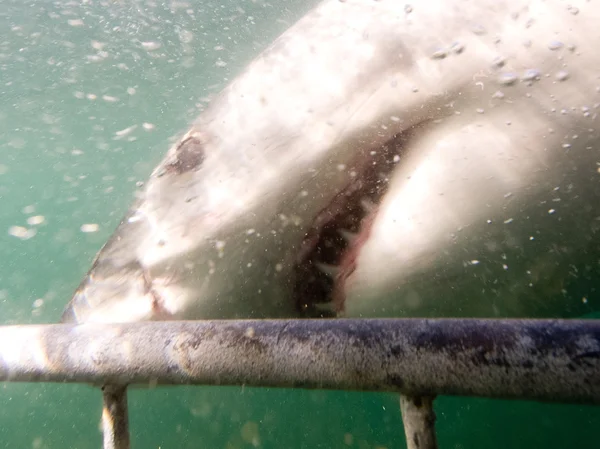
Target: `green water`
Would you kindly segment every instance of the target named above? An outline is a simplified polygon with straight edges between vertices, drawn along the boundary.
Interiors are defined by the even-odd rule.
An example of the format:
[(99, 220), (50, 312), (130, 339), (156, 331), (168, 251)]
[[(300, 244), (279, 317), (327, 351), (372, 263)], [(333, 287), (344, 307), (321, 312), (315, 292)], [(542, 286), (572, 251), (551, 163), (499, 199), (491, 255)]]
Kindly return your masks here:
[[(55, 322), (97, 250), (108, 237), (131, 202), (136, 182), (144, 180), (165, 151), (171, 138), (186, 128), (209, 94), (217, 93), (234, 74), (311, 6), (302, 0), (277, 1), (272, 4), (250, 1), (156, 2), (144, 1), (36, 1), (0, 0), (0, 324)], [(388, 449), (405, 447), (397, 399), (395, 395), (250, 389), (173, 387), (153, 390), (135, 390), (129, 393), (133, 448), (328, 448)], [(441, 448), (599, 448), (600, 412), (598, 408), (450, 398), (437, 400), (438, 430)], [(0, 388), (0, 448), (99, 448), (100, 392), (85, 386), (33, 384), (2, 384)], [(98, 224), (98, 232), (83, 233), (81, 225)]]

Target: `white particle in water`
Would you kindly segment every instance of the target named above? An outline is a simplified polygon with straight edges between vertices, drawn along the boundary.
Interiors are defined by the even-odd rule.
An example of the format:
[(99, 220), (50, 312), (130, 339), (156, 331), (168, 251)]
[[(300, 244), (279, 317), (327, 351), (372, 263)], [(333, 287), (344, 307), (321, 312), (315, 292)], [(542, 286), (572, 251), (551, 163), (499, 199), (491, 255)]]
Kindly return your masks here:
[(45, 217), (41, 215), (38, 215), (34, 216), (28, 217), (27, 222), (30, 226), (34, 226), (39, 225), (45, 222)]
[(18, 238), (22, 240), (27, 240), (35, 236), (37, 232), (35, 229), (30, 229), (20, 226), (11, 226), (8, 231), (9, 235)]
[(222, 252), (223, 251), (225, 246), (225, 242), (223, 241), (216, 241), (215, 244), (215, 248), (220, 252)]
[(555, 209), (549, 209), (548, 212), (548, 214), (553, 214), (555, 213)]
[(150, 123), (144, 122), (142, 126), (143, 126), (143, 129), (147, 131), (152, 130), (155, 128), (155, 125)]
[(86, 233), (93, 233), (98, 231), (99, 229), (99, 225), (95, 223), (88, 223), (81, 225), (80, 230), (81, 232)]
[(118, 131), (114, 134), (118, 137), (123, 137), (129, 134), (137, 128), (137, 125), (133, 125), (131, 126), (126, 128)]
[(145, 42), (141, 42), (142, 47), (146, 50), (149, 51), (153, 51), (158, 49), (161, 48), (161, 44), (159, 42), (151, 41), (147, 41)]

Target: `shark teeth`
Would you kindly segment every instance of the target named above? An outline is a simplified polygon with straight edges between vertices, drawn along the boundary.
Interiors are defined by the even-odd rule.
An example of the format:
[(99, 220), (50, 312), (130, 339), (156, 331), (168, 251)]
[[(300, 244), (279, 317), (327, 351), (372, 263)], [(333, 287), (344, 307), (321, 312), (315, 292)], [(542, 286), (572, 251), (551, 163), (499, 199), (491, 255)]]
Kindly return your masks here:
[(333, 279), (340, 273), (340, 268), (337, 266), (327, 264), (319, 262), (314, 262), (315, 265), (318, 269), (329, 277)]
[(367, 198), (363, 198), (360, 202), (362, 208), (365, 214), (369, 214), (375, 212), (377, 208), (376, 204)]
[(339, 229), (338, 232), (344, 239), (346, 242), (350, 244), (356, 241), (358, 234), (345, 229)]

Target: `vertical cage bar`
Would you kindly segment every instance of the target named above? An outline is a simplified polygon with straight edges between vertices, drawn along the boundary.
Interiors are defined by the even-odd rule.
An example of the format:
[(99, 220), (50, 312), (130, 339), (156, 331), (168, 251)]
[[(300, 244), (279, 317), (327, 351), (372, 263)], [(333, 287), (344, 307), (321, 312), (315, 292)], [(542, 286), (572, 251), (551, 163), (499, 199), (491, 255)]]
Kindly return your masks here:
[(130, 441), (128, 423), (127, 390), (127, 386), (106, 385), (102, 388), (103, 394), (103, 408), (102, 415), (103, 437), (104, 441), (103, 444), (104, 449), (130, 449)]
[(405, 434), (408, 449), (436, 449), (438, 448), (435, 430), (435, 413), (433, 409), (433, 397), (416, 397), (400, 395), (400, 405)]

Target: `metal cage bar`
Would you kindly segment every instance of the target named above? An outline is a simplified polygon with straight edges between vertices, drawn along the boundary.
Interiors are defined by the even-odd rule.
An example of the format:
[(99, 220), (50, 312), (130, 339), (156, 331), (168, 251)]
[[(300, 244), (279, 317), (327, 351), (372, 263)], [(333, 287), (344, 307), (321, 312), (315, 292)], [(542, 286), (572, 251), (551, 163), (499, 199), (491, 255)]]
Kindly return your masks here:
[(409, 447), (436, 448), (432, 398), (438, 395), (454, 395), (600, 404), (600, 320), (359, 319), (328, 319), (324, 320), (278, 320), (188, 321), (112, 324), (0, 326), (0, 381), (37, 382), (84, 382), (104, 387), (103, 425), (106, 449), (128, 449), (126, 384), (176, 384), (237, 385), (397, 392), (401, 394), (401, 408)]

